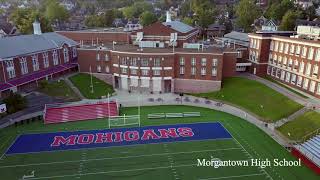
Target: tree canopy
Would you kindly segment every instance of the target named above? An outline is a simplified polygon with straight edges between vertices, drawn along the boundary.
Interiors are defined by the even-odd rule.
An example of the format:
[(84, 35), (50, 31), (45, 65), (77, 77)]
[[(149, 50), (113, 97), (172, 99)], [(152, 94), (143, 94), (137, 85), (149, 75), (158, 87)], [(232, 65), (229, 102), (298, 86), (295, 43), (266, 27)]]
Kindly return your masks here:
[(68, 11), (55, 0), (51, 0), (50, 2), (49, 0), (46, 6), (45, 13), (46, 18), (51, 22), (57, 21), (59, 22), (67, 20), (69, 18), (69, 14)]
[(142, 26), (147, 26), (157, 21), (158, 20), (155, 14), (152, 13), (148, 11), (146, 11), (142, 13), (140, 17), (140, 22)]
[(260, 16), (261, 14), (261, 10), (258, 8), (253, 0), (242, 0), (238, 5), (236, 8), (236, 10), (237, 22), (236, 20), (237, 25), (244, 29), (245, 32), (249, 32), (251, 30), (252, 26), (251, 26), (256, 18)]

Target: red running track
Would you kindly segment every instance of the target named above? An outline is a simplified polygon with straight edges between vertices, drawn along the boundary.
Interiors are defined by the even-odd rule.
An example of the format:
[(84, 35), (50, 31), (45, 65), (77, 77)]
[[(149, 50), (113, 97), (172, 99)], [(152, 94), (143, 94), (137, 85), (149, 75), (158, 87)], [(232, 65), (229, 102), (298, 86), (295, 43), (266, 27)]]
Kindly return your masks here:
[(291, 152), (295, 157), (300, 158), (303, 163), (308, 167), (314, 171), (315, 173), (320, 175), (320, 167), (319, 167), (305, 156), (297, 149), (293, 147), (291, 151)]

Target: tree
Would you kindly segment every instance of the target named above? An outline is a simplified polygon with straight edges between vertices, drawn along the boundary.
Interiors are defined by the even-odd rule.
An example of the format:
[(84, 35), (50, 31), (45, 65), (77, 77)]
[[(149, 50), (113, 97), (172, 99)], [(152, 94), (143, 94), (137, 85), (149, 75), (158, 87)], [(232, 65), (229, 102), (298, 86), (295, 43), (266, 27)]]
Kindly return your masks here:
[(279, 30), (288, 31), (293, 31), (295, 27), (295, 24), (297, 19), (300, 15), (300, 13), (299, 12), (295, 12), (295, 11), (290, 10), (288, 11), (287, 11), (285, 15), (283, 17), (279, 28), (281, 29)]
[(280, 21), (284, 15), (288, 10), (295, 10), (295, 7), (293, 1), (289, 0), (284, 0), (280, 1), (277, 1), (270, 5), (267, 10), (265, 14), (267, 18), (278, 20)]
[(261, 12), (259, 8), (255, 5), (254, 1), (250, 0), (242, 0), (238, 5), (236, 8), (236, 13), (237, 19), (236, 23), (242, 28), (243, 28), (245, 32), (249, 32), (252, 27), (251, 26), (256, 18), (259, 16), (260, 16)]
[(26, 99), (19, 94), (11, 92), (9, 96), (2, 101), (6, 104), (7, 108), (7, 111), (9, 114), (14, 113), (23, 109), (26, 107)]
[(103, 16), (93, 15), (89, 15), (91, 16), (87, 16), (85, 19), (85, 25), (89, 27), (104, 27), (105, 25), (104, 21), (104, 17)]
[(135, 12), (134, 7), (130, 6), (129, 7), (125, 7), (123, 10), (123, 14), (127, 19), (131, 19), (135, 17), (134, 16)]
[(210, 2), (212, 1), (206, 0), (192, 0), (191, 4), (192, 10), (195, 14), (194, 20), (198, 23), (197, 24), (203, 28), (206, 28), (215, 21), (216, 10), (214, 4)]
[(184, 23), (192, 26), (193, 24), (193, 19), (189, 17), (184, 17), (182, 21)]
[(140, 17), (140, 22), (142, 26), (147, 26), (157, 21), (157, 19), (156, 15), (148, 11), (144, 12), (143, 12)]
[(41, 24), (42, 33), (43, 32), (50, 32), (53, 30), (52, 29), (51, 25), (46, 17), (45, 17), (38, 11), (36, 9), (30, 8), (20, 9), (18, 8), (14, 10), (10, 17), (10, 20), (14, 22), (14, 23), (22, 34), (31, 34), (33, 31), (33, 24), (32, 24), (37, 18)]
[(150, 13), (153, 9), (152, 5), (146, 2), (142, 1), (138, 1), (136, 2), (131, 6), (129, 6), (123, 9), (123, 13), (126, 18), (129, 19), (135, 18), (139, 18), (142, 13), (146, 11), (150, 11)]
[(68, 19), (69, 17), (68, 11), (55, 0), (52, 0), (48, 2), (46, 7), (45, 14), (46, 18), (51, 22), (53, 22), (55, 21), (59, 23)]
[(110, 27), (112, 24), (115, 18), (115, 13), (113, 9), (109, 10), (108, 9), (105, 13), (104, 18), (104, 25), (108, 27)]

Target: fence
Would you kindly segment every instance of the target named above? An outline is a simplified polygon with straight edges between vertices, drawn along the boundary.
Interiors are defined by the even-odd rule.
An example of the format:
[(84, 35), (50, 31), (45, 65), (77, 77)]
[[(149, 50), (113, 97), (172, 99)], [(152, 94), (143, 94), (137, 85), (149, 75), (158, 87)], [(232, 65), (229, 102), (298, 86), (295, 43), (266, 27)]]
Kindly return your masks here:
[(182, 113), (158, 113), (148, 114), (148, 119), (153, 119), (170, 118), (174, 118), (191, 117), (199, 117), (201, 116), (200, 112), (184, 112)]

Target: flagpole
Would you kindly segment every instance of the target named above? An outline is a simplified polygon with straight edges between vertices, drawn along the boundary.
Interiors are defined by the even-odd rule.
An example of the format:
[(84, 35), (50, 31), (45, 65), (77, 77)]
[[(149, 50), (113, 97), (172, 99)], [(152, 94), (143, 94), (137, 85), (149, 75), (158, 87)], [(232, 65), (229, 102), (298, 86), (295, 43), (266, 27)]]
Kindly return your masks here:
[(108, 92), (108, 116), (109, 126), (109, 130), (110, 128), (110, 97)]
[(92, 94), (94, 90), (93, 89), (93, 82), (92, 77), (91, 64), (89, 68), (90, 70), (90, 74), (91, 88), (91, 92)]
[(139, 128), (140, 126), (140, 93), (138, 96), (138, 109), (139, 123)]

